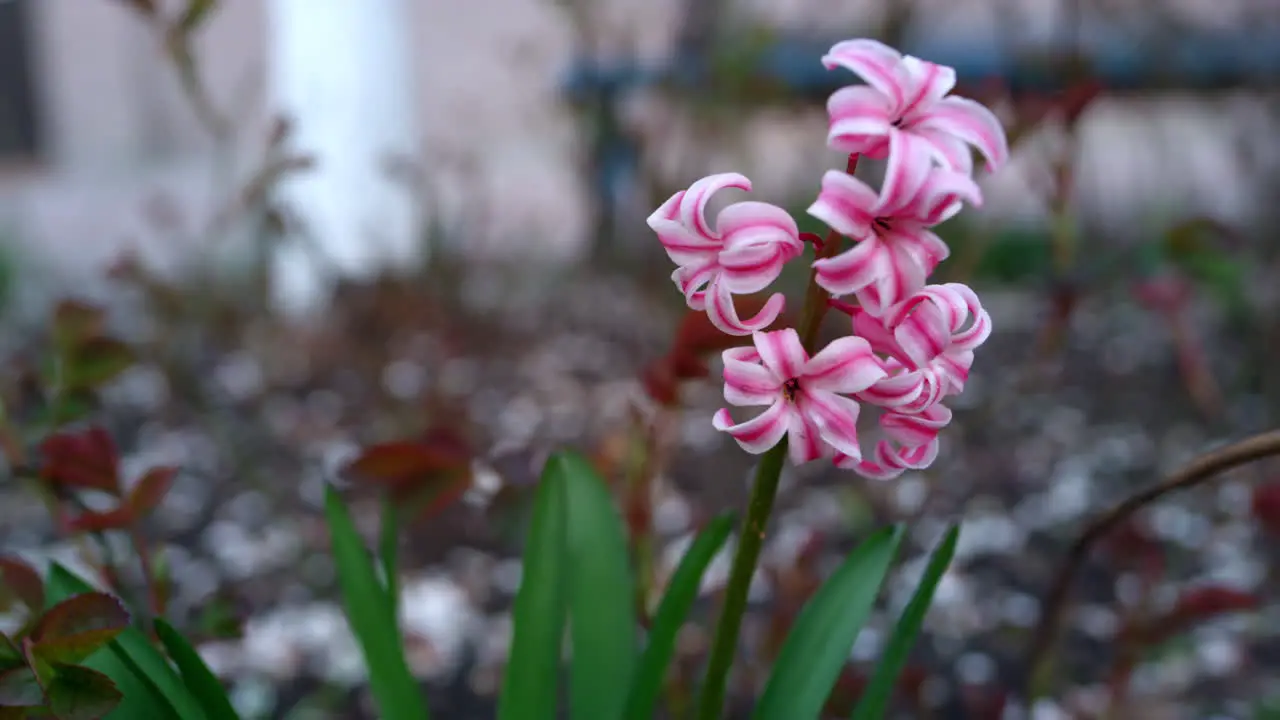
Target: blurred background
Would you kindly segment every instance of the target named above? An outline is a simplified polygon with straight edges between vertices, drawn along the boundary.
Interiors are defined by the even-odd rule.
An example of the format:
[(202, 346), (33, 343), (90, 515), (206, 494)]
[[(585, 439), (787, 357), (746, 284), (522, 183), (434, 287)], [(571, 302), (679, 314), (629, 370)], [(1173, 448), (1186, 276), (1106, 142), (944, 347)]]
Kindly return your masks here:
[[(679, 408), (664, 407), (654, 387), (685, 310), (645, 217), (674, 191), (711, 172), (740, 171), (755, 181), (754, 198), (790, 207), (803, 224), (823, 171), (844, 161), (825, 147), (827, 95), (854, 79), (817, 61), (834, 41), (866, 35), (958, 70), (959, 93), (989, 104), (1009, 128), (1012, 164), (982, 183), (987, 201), (943, 228), (954, 253), (939, 275), (976, 286), (996, 322), (934, 469), (880, 484), (818, 466), (789, 470), (748, 627), (740, 694), (748, 698), (778, 634), (831, 564), (878, 523), (911, 522), (910, 561), (856, 648), (831, 710), (849, 700), (921, 568), (920, 560), (949, 521), (965, 519), (961, 546), (897, 702), (902, 718), (1266, 718), (1280, 655), (1279, 487), (1275, 463), (1262, 462), (1156, 504), (1087, 564), (1067, 617), (1053, 697), (1030, 708), (1019, 698), (1027, 644), (1056, 564), (1087, 519), (1215, 445), (1275, 426), (1280, 404), (1280, 0), (0, 0), (0, 337), (7, 406), (19, 408), (25, 374), (39, 363), (53, 304), (69, 296), (107, 308), (113, 330), (138, 348), (138, 363), (107, 386), (92, 419), (114, 435), (130, 477), (159, 462), (183, 468), (149, 527), (171, 585), (170, 608), (233, 688), (246, 717), (366, 717), (360, 660), (337, 606), (319, 504), (326, 481), (349, 487), (369, 533), (376, 531), (378, 486), (343, 470), (366, 446), (447, 431), (466, 461), (465, 487), (414, 477), (442, 495), (405, 531), (405, 626), (415, 669), (429, 685), (435, 718), (489, 718), (505, 652), (525, 495), (547, 450), (569, 444), (618, 470), (640, 435), (652, 459), (651, 510), (661, 577), (701, 521), (744, 500), (751, 460), (710, 427), (721, 390), (711, 380), (686, 383)], [(63, 541), (31, 492), (7, 478), (0, 486), (0, 550), (91, 564), (80, 544)], [(682, 637), (681, 654), (694, 669), (707, 641), (705, 624)], [(797, 290), (806, 279), (798, 267), (780, 282)], [(701, 612), (714, 608), (714, 577)]]

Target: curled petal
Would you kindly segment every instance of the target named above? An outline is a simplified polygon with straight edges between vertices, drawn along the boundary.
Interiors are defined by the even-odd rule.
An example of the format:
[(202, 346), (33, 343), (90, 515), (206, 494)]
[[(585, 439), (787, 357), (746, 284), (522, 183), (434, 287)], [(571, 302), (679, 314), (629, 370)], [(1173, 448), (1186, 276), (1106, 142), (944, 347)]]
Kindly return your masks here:
[(744, 336), (763, 329), (772, 324), (785, 308), (785, 297), (780, 293), (773, 294), (754, 317), (747, 320), (740, 319), (733, 301), (733, 296), (722, 280), (722, 276), (717, 276), (706, 291), (706, 309), (708, 318), (716, 328), (727, 334), (735, 336)]
[(925, 378), (923, 373), (919, 371), (909, 371), (886, 377), (857, 395), (858, 399), (880, 407), (889, 408), (901, 407), (911, 403), (921, 396), (925, 389)]
[(820, 259), (813, 262), (816, 283), (831, 294), (838, 296), (858, 292), (879, 280), (890, 269), (891, 261), (887, 247), (876, 234), (870, 234), (849, 249), (833, 257)]
[(751, 183), (746, 177), (738, 173), (721, 173), (702, 178), (691, 185), (679, 204), (678, 221), (702, 237), (719, 239), (719, 234), (708, 225), (705, 214), (706, 206), (711, 196), (721, 189), (732, 187), (747, 191), (751, 190)]
[(881, 42), (870, 39), (855, 39), (836, 43), (822, 59), (823, 65), (829, 69), (842, 67), (858, 75), (869, 85), (882, 93), (891, 100), (893, 110), (896, 114), (903, 107), (908, 79), (902, 65), (903, 58), (897, 51)]
[(922, 60), (913, 56), (908, 55), (903, 57), (901, 67), (908, 80), (910, 91), (902, 110), (903, 115), (909, 117), (917, 110), (926, 109), (949, 93), (955, 86), (956, 74), (953, 68)]
[(918, 414), (886, 413), (879, 422), (889, 437), (906, 447), (917, 447), (927, 444), (936, 438), (941, 430), (952, 421), (952, 411), (943, 405), (937, 404)]
[(806, 390), (797, 401), (800, 414), (813, 422), (820, 431), (822, 440), (841, 453), (851, 457), (861, 457), (861, 450), (858, 444), (857, 424), (860, 408), (855, 400), (830, 392), (819, 390)]
[(716, 261), (712, 260), (699, 265), (680, 266), (673, 272), (671, 278), (679, 290), (685, 295), (687, 304), (690, 309), (698, 311), (704, 310), (706, 306), (703, 288), (717, 276), (719, 269)]
[(927, 252), (919, 252), (924, 246), (902, 233), (888, 233), (884, 243), (887, 259), (886, 270), (877, 277), (873, 293), (862, 292), (858, 294), (861, 305), (872, 315), (883, 315), (891, 308), (924, 288), (927, 275), (938, 264), (938, 258)]
[(848, 86), (838, 90), (831, 95), (827, 103), (829, 119), (828, 145), (835, 149), (851, 153), (861, 153), (882, 143), (892, 128), (893, 113), (892, 100), (874, 88), (866, 86)]
[(903, 213), (912, 217), (929, 226), (938, 224), (952, 217), (959, 212), (965, 201), (976, 208), (983, 205), (982, 191), (968, 174), (938, 168), (930, 172), (908, 207), (904, 208)]
[(949, 96), (937, 102), (924, 113), (913, 127), (940, 130), (951, 134), (978, 148), (986, 158), (986, 167), (989, 172), (995, 172), (1008, 161), (1007, 139), (999, 120), (988, 108), (968, 98)]
[(773, 332), (756, 332), (753, 337), (754, 344), (764, 366), (778, 378), (784, 382), (801, 376), (809, 359), (794, 328), (784, 328)]
[(647, 224), (655, 232), (671, 260), (680, 265), (697, 264), (714, 258), (721, 248), (721, 242), (715, 238), (702, 237), (693, 230), (682, 225), (670, 215), (677, 212), (680, 198), (684, 196), (684, 190), (676, 194), (648, 218)]
[(966, 142), (951, 134), (934, 129), (922, 127), (916, 127), (911, 130), (919, 137), (928, 142), (933, 152), (934, 158), (942, 167), (968, 175), (972, 175), (973, 169), (973, 155), (972, 150)]
[(913, 133), (896, 130), (890, 133), (888, 165), (874, 214), (880, 218), (898, 214), (910, 206), (919, 194), (933, 167), (931, 145)]
[(731, 292), (737, 294), (749, 294), (764, 290), (780, 275), (785, 263), (791, 256), (781, 247), (775, 244), (746, 246), (722, 252), (719, 259), (722, 274), (721, 283)]
[(886, 377), (886, 373), (866, 340), (860, 337), (845, 336), (833, 341), (810, 359), (804, 367), (802, 378), (806, 388), (834, 393), (854, 393), (867, 389)]
[(721, 409), (713, 416), (713, 425), (717, 430), (728, 433), (747, 453), (760, 454), (775, 446), (787, 432), (790, 420), (789, 416), (795, 412), (789, 403), (780, 400), (772, 405), (759, 415), (752, 419), (739, 424), (734, 424), (728, 409)]
[(768, 203), (753, 201), (743, 201), (728, 206), (717, 216), (717, 228), (726, 250), (755, 245), (776, 245), (798, 255), (803, 249), (803, 243), (800, 239), (797, 224), (790, 214), (783, 209)]
[(945, 317), (935, 303), (919, 303), (914, 306), (913, 311), (899, 322), (894, 330), (894, 336), (903, 353), (919, 367), (925, 366), (947, 349), (951, 339), (950, 328)]
[(966, 313), (972, 321), (967, 329), (961, 329), (958, 324), (953, 330), (952, 347), (962, 350), (972, 350), (984, 343), (992, 331), (990, 316), (983, 308), (979, 299), (974, 291), (966, 285), (959, 283), (948, 283), (947, 287), (963, 302)]
[(823, 176), (820, 193), (815, 201), (807, 210), (808, 214), (820, 220), (844, 236), (859, 238), (869, 232), (876, 215), (879, 199), (875, 191), (856, 177), (837, 170), (829, 170)]
[(725, 400), (733, 405), (742, 406), (770, 405), (781, 397), (781, 381), (760, 364), (758, 355), (753, 348), (733, 348), (723, 353), (725, 386), (724, 391)]

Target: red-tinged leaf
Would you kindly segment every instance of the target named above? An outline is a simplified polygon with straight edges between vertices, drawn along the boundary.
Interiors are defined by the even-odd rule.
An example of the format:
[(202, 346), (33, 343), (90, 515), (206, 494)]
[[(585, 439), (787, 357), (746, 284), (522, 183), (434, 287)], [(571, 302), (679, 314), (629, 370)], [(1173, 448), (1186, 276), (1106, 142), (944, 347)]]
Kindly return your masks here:
[(1280, 535), (1280, 482), (1269, 482), (1258, 485), (1254, 489), (1252, 499), (1252, 511), (1255, 518), (1266, 531), (1276, 535)]
[(1134, 633), (1135, 640), (1142, 645), (1147, 646), (1159, 643), (1188, 630), (1197, 624), (1227, 614), (1257, 610), (1261, 605), (1261, 599), (1253, 593), (1225, 586), (1209, 585), (1190, 589), (1184, 592), (1169, 612), (1146, 623)]
[(356, 479), (383, 485), (393, 492), (409, 492), (427, 482), (469, 471), (472, 455), (464, 440), (451, 430), (441, 429), (428, 433), (422, 440), (393, 442), (370, 446), (346, 468), (345, 473)]
[(174, 479), (178, 471), (177, 467), (164, 466), (153, 468), (146, 473), (130, 491), (129, 500), (129, 509), (132, 513), (134, 519), (139, 519), (148, 515), (160, 504), (171, 488)]
[(641, 382), (646, 394), (660, 405), (673, 406), (678, 403), (679, 395), (679, 382), (672, 369), (672, 365), (668, 357), (663, 357), (644, 368), (641, 373)]
[(1101, 545), (1102, 552), (1117, 566), (1127, 569), (1138, 569), (1147, 577), (1155, 578), (1162, 575), (1165, 562), (1165, 546), (1151, 534), (1147, 527), (1137, 520), (1131, 520), (1122, 524), (1103, 539)]
[(43, 582), (38, 572), (23, 560), (12, 556), (0, 556), (0, 591), (11, 595), (20, 601), (29, 609), (39, 613), (44, 607), (44, 593)]
[(1193, 288), (1190, 282), (1185, 276), (1170, 273), (1161, 275), (1134, 283), (1132, 290), (1134, 298), (1142, 305), (1151, 311), (1167, 315), (1176, 314), (1186, 306), (1193, 294)]
[(109, 677), (89, 668), (63, 664), (55, 666), (53, 677), (47, 688), (49, 711), (60, 720), (97, 720), (104, 717), (117, 707), (123, 699), (123, 695)]
[(108, 511), (87, 511), (67, 520), (65, 524), (65, 530), (70, 533), (95, 533), (129, 528), (133, 524), (134, 516), (130, 508), (122, 506)]
[(41, 444), (40, 448), (44, 461), (42, 476), (53, 484), (75, 488), (98, 490), (119, 496), (120, 488), (118, 469), (119, 456), (115, 445), (109, 434), (101, 428), (94, 427), (79, 433), (59, 433), (48, 437)]
[(54, 311), (53, 324), (53, 334), (55, 342), (61, 349), (65, 350), (76, 346), (88, 338), (101, 334), (105, 324), (105, 317), (102, 308), (76, 300), (64, 300), (58, 304)]
[(44, 702), (44, 693), (33, 671), (26, 664), (0, 673), (0, 707), (11, 708), (30, 708), (42, 706)]
[(66, 367), (63, 380), (66, 387), (71, 390), (94, 389), (114, 379), (134, 365), (137, 360), (134, 350), (128, 345), (118, 340), (107, 337), (93, 337), (84, 341), (74, 349), (66, 359)]
[(129, 623), (129, 614), (117, 599), (107, 594), (94, 592), (73, 596), (51, 608), (36, 624), (29, 637), (33, 655), (41, 661), (48, 664), (79, 663), (126, 628)]

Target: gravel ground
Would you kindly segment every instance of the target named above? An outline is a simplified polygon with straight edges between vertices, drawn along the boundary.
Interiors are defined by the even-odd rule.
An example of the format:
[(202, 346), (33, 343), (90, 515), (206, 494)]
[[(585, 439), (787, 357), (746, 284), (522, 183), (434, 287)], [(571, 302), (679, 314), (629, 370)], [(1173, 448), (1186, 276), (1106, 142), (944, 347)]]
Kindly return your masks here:
[[(207, 641), (201, 650), (230, 685), (246, 717), (371, 717), (359, 654), (337, 607), (320, 506), (324, 485), (361, 444), (395, 438), (420, 429), (427, 407), (464, 410), (479, 448), (476, 491), (441, 517), (409, 529), (404, 543), (404, 620), (413, 669), (427, 684), (434, 717), (453, 720), (490, 717), (509, 630), (509, 604), (521, 570), (512, 526), (486, 503), (497, 487), (529, 485), (546, 450), (564, 444), (592, 449), (623, 432), (640, 390), (633, 379), (644, 363), (662, 353), (681, 309), (663, 282), (605, 273), (521, 281), (500, 270), (474, 268), (458, 273), (448, 291), (407, 282), (345, 291), (321, 332), (285, 331), (249, 312), (139, 311), (138, 298), (126, 293), (117, 312), (122, 328), (147, 345), (148, 362), (114, 384), (106, 420), (134, 469), (165, 461), (184, 469), (150, 530), (165, 546), (175, 582), (173, 610), (191, 627), (212, 607), (245, 616), (243, 638)], [(817, 466), (788, 470), (779, 509), (747, 628), (748, 648), (760, 646), (771, 609), (786, 601), (790, 569), (817, 535), (823, 541), (813, 566), (823, 573), (876, 523), (909, 520), (910, 542), (881, 608), (853, 650), (855, 663), (873, 660), (928, 551), (950, 521), (965, 520), (958, 558), (943, 584), (918, 652), (923, 705), (903, 717), (996, 718), (1001, 691), (1021, 678), (1026, 643), (1055, 563), (1088, 516), (1215, 443), (1267, 427), (1277, 409), (1257, 396), (1234, 391), (1249, 367), (1249, 336), (1233, 332), (1211, 309), (1201, 309), (1197, 324), (1215, 344), (1214, 366), (1231, 402), (1223, 419), (1205, 422), (1186, 396), (1167, 329), (1127, 300), (1101, 298), (1083, 303), (1058, 359), (1032, 363), (1045, 303), (1028, 292), (1005, 290), (984, 293), (998, 330), (981, 353), (935, 469), (879, 484)], [(1188, 583), (1216, 582), (1278, 598), (1272, 545), (1251, 519), (1252, 482), (1275, 468), (1263, 464), (1163, 502), (1142, 518), (1168, 553), (1167, 572), (1146, 596), (1136, 573), (1102, 557), (1086, 567), (1058, 669), (1071, 688), (1029, 714), (1011, 704), (1004, 717), (1087, 717), (1105, 694), (1105, 680), (1123, 615), (1143, 598), (1165, 608)], [(1258, 612), (1211, 621), (1150, 654), (1133, 676), (1134, 718), (1245, 718), (1280, 664), (1275, 605)], [(700, 518), (743, 503), (752, 461), (710, 427), (719, 388), (692, 387), (672, 462), (658, 485), (656, 523), (670, 564)], [(78, 562), (76, 546), (56, 542), (34, 499), (9, 486), (0, 486), (0, 548)], [(377, 503), (357, 491), (353, 510), (363, 530), (375, 532)], [(692, 657), (705, 645), (705, 634), (690, 632), (681, 650)], [(726, 574), (727, 558), (713, 570), (709, 589)]]

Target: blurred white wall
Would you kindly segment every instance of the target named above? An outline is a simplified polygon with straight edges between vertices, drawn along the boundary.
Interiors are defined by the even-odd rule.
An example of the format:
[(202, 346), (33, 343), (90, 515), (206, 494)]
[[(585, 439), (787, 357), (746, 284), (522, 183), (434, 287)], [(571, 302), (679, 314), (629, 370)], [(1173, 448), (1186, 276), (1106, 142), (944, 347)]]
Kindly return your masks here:
[[(664, 58), (679, 30), (680, 0), (593, 0), (583, 3), (588, 28), (575, 27), (563, 3), (552, 0), (406, 0), (412, 52), (412, 87), (404, 87), (420, 121), (419, 155), (424, 186), (430, 189), (421, 212), (448, 227), (465, 221), (466, 251), (480, 256), (524, 254), (569, 259), (583, 250), (589, 226), (588, 194), (581, 171), (586, 131), (557, 95), (560, 81), (580, 44), (603, 56)], [(193, 256), (199, 229), (226, 200), (228, 190), (210, 170), (209, 145), (154, 39), (122, 2), (111, 0), (33, 0), (33, 19), (42, 122), (49, 142), (48, 161), (40, 171), (0, 185), (0, 224), (14, 228), (25, 252), (84, 282), (119, 249), (135, 246), (157, 266), (172, 268)], [(1263, 97), (1240, 95), (1207, 99), (1189, 96), (1105, 100), (1084, 118), (1078, 145), (1081, 212), (1096, 220), (1122, 225), (1171, 213), (1210, 212), (1229, 222), (1245, 222), (1269, 200), (1255, 179), (1258, 164), (1277, 166), (1276, 124)], [(768, 110), (741, 117), (732, 126), (701, 130), (686, 110), (638, 95), (628, 105), (627, 116), (649, 147), (647, 162), (667, 184), (682, 185), (707, 172), (738, 169), (753, 177), (766, 200), (800, 200), (815, 191), (822, 169), (838, 161), (823, 148), (824, 120), (820, 110)], [(223, 0), (219, 12), (199, 34), (199, 63), (214, 102), (237, 119), (238, 133), (230, 164), (241, 179), (255, 170), (268, 128), (268, 27), (264, 0)], [(934, 6), (918, 23), (923, 35), (961, 34), (981, 41), (1000, 31), (1001, 8), (1016, 7), (1033, 35), (1054, 25), (1062, 0), (926, 0)], [(989, 214), (1034, 218), (1044, 210), (1036, 190), (1045, 175), (1044, 154), (1063, 141), (1050, 130), (1003, 175), (989, 182)], [(788, 28), (829, 28), (835, 21), (831, 4), (818, 0), (741, 0), (731, 3), (735, 17), (763, 19)], [(159, 195), (176, 208), (188, 233), (157, 232), (145, 222), (146, 208)], [(839, 22), (879, 22), (889, 0), (839, 2)], [(1205, 3), (1235, 14), (1246, 0), (1177, 0), (1178, 12), (1193, 22), (1205, 15)], [(1249, 0), (1280, 7), (1279, 0)]]

